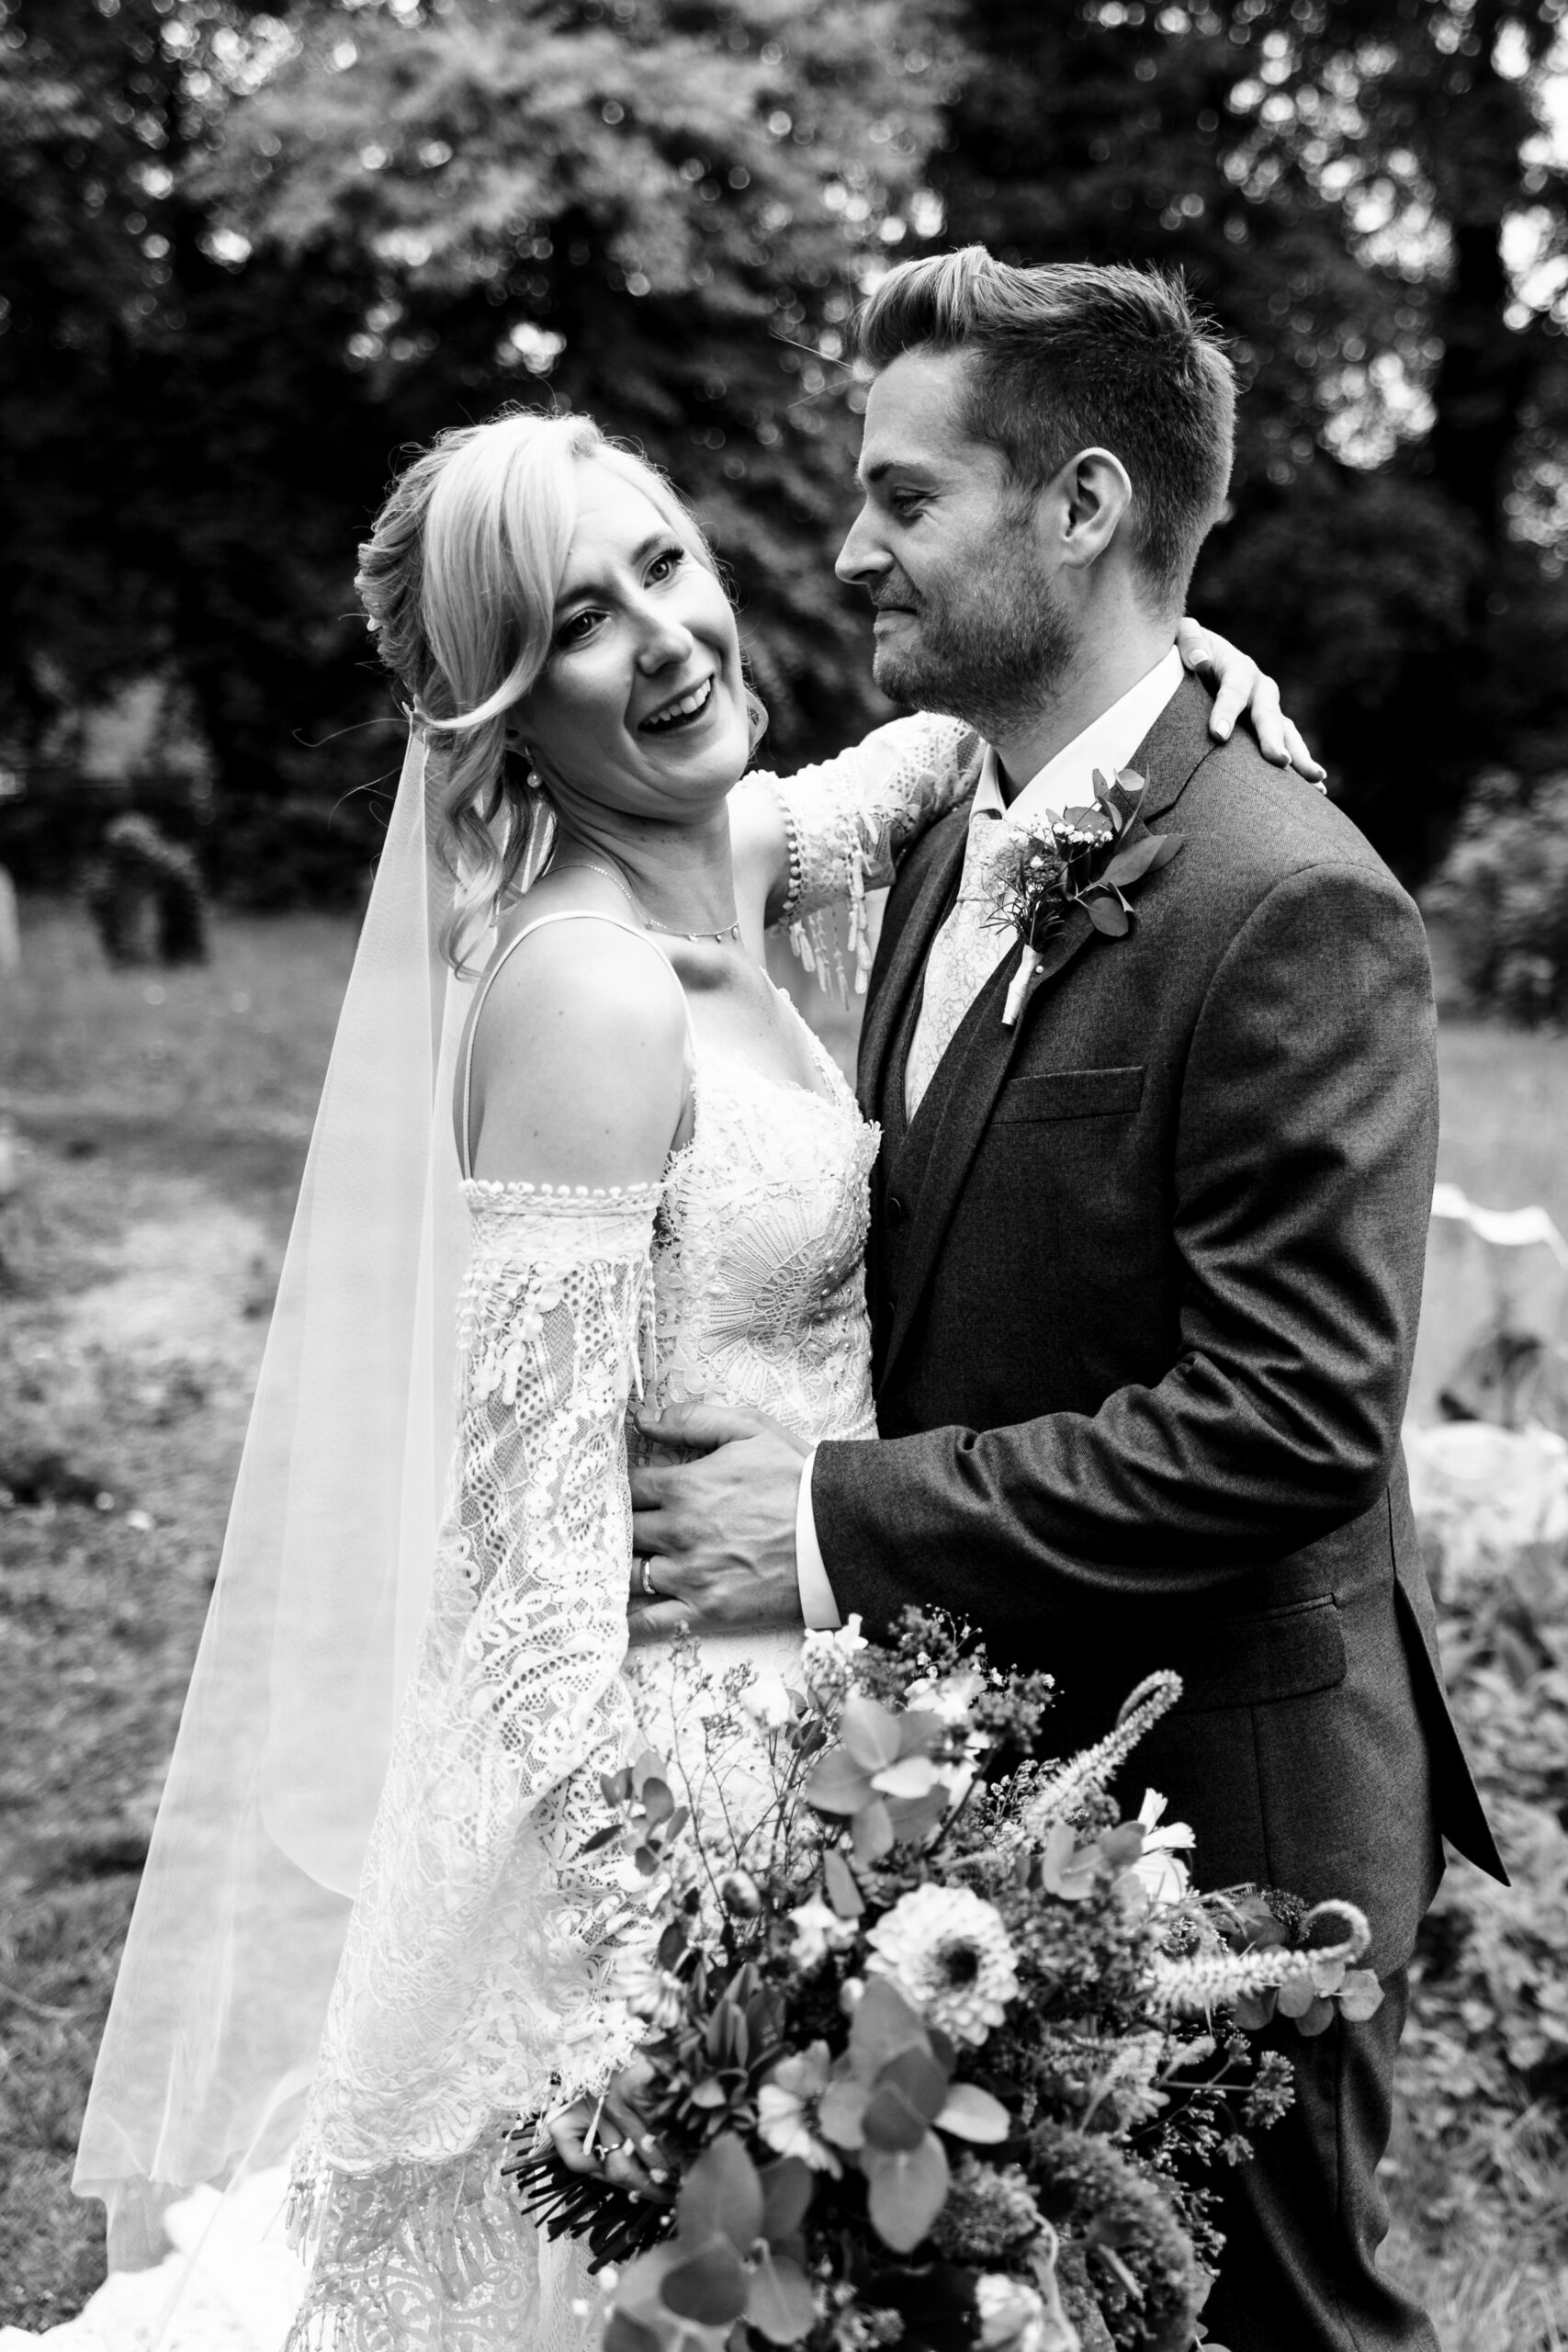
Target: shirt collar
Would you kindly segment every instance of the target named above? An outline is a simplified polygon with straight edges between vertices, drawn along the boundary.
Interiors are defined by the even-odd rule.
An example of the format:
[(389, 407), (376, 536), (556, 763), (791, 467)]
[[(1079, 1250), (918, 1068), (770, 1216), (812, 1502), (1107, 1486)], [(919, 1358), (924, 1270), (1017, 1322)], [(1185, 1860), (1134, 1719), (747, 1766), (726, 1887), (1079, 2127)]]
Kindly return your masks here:
[(1067, 805), (1090, 799), (1093, 772), (1098, 769), (1109, 779), (1128, 763), (1178, 690), (1185, 672), (1180, 654), (1174, 646), (1145, 675), (1053, 757), (1009, 804), (1002, 796), (995, 750), (987, 745), (971, 816), (1008, 816), (1016, 822), (1034, 822), (1046, 814), (1060, 815)]

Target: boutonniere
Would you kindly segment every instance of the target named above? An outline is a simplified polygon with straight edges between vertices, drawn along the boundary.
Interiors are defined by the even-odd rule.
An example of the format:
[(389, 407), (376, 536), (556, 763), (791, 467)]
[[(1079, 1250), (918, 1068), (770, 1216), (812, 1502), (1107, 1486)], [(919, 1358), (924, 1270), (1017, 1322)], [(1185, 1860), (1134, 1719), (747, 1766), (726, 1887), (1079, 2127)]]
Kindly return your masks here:
[(1121, 771), (1110, 784), (1095, 770), (1093, 806), (1072, 808), (1025, 835), (1001, 879), (996, 921), (1015, 931), (1021, 944), (1021, 963), (1007, 994), (1002, 1025), (1014, 1026), (1047, 944), (1073, 906), (1080, 906), (1097, 931), (1111, 938), (1127, 934), (1134, 916), (1129, 893), (1148, 875), (1171, 861), (1184, 844), (1183, 834), (1152, 834), (1142, 814), (1145, 780), (1131, 769)]

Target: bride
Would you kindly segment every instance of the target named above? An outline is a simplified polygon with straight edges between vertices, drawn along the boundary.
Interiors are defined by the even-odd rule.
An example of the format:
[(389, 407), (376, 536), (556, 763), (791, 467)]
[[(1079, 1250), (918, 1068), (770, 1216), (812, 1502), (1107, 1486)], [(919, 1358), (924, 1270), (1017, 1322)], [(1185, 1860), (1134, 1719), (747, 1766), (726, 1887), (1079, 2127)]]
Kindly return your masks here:
[[(520, 2117), (556, 2114), (599, 2094), (637, 2041), (616, 1965), (638, 1949), (642, 1913), (615, 1860), (583, 1849), (606, 1818), (598, 1783), (639, 1745), (638, 1711), (675, 1705), (658, 1651), (639, 1698), (624, 1675), (631, 1534), (626, 1462), (637, 1407), (701, 1397), (761, 1409), (805, 1442), (874, 1433), (861, 1262), (876, 1132), (762, 960), (765, 929), (783, 922), (810, 961), (839, 959), (829, 910), (848, 906), (848, 950), (864, 984), (864, 890), (889, 878), (896, 852), (965, 791), (972, 740), (953, 719), (914, 716), (791, 780), (743, 775), (760, 728), (730, 602), (698, 526), (661, 476), (581, 417), (518, 413), (446, 435), (402, 475), (361, 555), (360, 594), (411, 716), (411, 745), (312, 1145), (218, 1585), (94, 2083), (76, 2185), (109, 2203), (114, 2259), (153, 2259), (162, 2210), (193, 2182), (233, 2182), (291, 2154), (290, 2222), (311, 2266), (291, 2346), (559, 2351), (596, 2340), (598, 2301), (573, 2246), (544, 2244), (510, 2204), (498, 2169)], [(1273, 688), (1222, 645), (1226, 696), (1284, 756)], [(705, 1663), (789, 1662), (799, 1623), (705, 1642)]]

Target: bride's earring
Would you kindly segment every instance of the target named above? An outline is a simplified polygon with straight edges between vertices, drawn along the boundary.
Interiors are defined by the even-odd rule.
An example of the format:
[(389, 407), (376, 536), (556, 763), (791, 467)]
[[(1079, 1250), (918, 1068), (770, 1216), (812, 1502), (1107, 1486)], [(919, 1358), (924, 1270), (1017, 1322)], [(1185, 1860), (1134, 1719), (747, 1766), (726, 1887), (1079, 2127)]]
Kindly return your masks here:
[(508, 752), (526, 763), (525, 786), (531, 793), (536, 794), (543, 790), (542, 780), (533, 763), (533, 756), (529, 748), (518, 731), (508, 729), (504, 738), (505, 747)]

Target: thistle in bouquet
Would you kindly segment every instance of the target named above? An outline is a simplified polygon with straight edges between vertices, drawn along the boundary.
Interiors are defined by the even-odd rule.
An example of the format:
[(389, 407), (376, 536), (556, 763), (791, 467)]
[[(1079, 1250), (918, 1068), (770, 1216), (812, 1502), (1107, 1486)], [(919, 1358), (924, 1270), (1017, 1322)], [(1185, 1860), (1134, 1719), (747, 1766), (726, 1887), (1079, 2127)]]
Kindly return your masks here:
[(798, 1690), (770, 1675), (706, 1683), (694, 1662), (670, 1761), (606, 1782), (606, 1841), (622, 1840), (630, 1867), (659, 1885), (656, 1944), (628, 1959), (623, 1989), (648, 2031), (625, 2083), (658, 2153), (647, 2195), (564, 2171), (547, 2146), (518, 2156), (518, 2196), (548, 2231), (577, 2235), (615, 2273), (606, 2352), (712, 2352), (772, 2343), (844, 2352), (876, 2344), (1066, 2352), (1078, 2346), (1179, 2346), (1195, 2340), (1209, 2255), (1201, 2175), (1282, 2107), (1281, 2062), (1251, 2063), (1224, 2006), (1239, 1999), (1359, 1998), (1349, 1972), (1366, 1926), (1348, 1914), (1331, 1951), (1313, 1945), (1325, 1919), (1237, 1892), (1219, 1906), (1192, 1894), (1182, 1856), (1190, 1834), (1162, 1821), (1156, 1797), (1124, 1823), (1105, 1792), (1144, 1733), (1180, 1690), (1173, 1675), (1140, 1687), (1104, 1742), (1063, 1764), (1025, 1761), (1044, 1743), (1050, 1678), (1001, 1676), (950, 1625), (917, 1617), (891, 1652), (863, 1644), (856, 1630), (807, 1637)]

